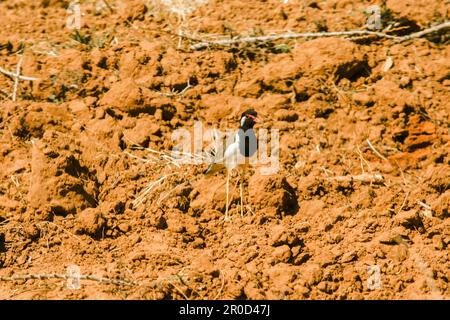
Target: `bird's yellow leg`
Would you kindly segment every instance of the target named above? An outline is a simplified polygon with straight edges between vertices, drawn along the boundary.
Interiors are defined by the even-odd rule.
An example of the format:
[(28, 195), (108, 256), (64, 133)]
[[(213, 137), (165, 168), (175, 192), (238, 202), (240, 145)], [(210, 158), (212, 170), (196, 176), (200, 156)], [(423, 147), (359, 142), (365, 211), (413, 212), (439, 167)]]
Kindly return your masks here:
[(225, 217), (225, 221), (229, 221), (230, 220), (228, 215), (229, 197), (229, 188), (230, 172), (227, 169), (226, 191), (226, 208)]
[(243, 173), (244, 172), (240, 171), (240, 201), (241, 213), (241, 217), (245, 216), (244, 215), (243, 206), (244, 206), (243, 201)]

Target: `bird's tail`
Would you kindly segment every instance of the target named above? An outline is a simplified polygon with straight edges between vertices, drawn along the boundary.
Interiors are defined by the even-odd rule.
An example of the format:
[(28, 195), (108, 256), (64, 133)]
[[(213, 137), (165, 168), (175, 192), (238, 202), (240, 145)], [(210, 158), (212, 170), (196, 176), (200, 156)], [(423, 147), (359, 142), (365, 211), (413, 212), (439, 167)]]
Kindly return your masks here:
[(211, 174), (212, 169), (213, 169), (214, 164), (212, 162), (203, 173), (205, 175)]
[(214, 130), (213, 135), (213, 142), (210, 147), (206, 152), (208, 156), (208, 160), (209, 164), (207, 169), (202, 173), (206, 175), (211, 175), (219, 171), (224, 167), (223, 163), (224, 143), (224, 137), (220, 135), (218, 131)]
[(219, 171), (223, 168), (223, 165), (222, 165), (218, 163), (210, 163), (208, 167), (203, 173), (205, 175), (211, 175)]

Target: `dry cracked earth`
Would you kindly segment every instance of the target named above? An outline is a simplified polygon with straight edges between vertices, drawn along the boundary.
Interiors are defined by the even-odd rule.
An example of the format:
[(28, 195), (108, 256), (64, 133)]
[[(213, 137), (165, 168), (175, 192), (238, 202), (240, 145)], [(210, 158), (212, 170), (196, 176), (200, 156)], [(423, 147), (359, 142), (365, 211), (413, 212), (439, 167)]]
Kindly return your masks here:
[[(199, 40), (285, 33), (365, 30), (368, 5), (379, 4), (384, 31), (400, 37), (449, 20), (449, 1), (336, 1), (226, 0), (190, 1), (181, 15), (172, 1), (81, 1), (80, 30), (67, 28), (70, 1), (42, 0), (4, 0), (0, 2), (0, 67), (15, 74), (18, 64), (24, 79), (0, 73), (0, 299), (450, 299), (450, 118), (450, 54), (448, 29), (403, 42), (369, 36), (302, 38), (208, 47), (197, 51), (189, 47)], [(243, 110), (254, 107), (263, 121), (256, 128), (280, 131), (279, 171), (265, 176), (255, 167), (245, 175), (245, 215), (241, 218), (236, 174), (232, 178), (231, 222), (224, 222), (226, 174), (203, 175), (206, 164), (183, 164), (177, 168), (156, 152), (169, 152), (174, 146), (171, 133), (180, 128), (191, 130), (198, 120), (206, 127), (235, 130)], [(87, 278), (76, 291), (67, 287), (67, 281), (53, 276), (66, 274), (68, 267), (76, 265)]]

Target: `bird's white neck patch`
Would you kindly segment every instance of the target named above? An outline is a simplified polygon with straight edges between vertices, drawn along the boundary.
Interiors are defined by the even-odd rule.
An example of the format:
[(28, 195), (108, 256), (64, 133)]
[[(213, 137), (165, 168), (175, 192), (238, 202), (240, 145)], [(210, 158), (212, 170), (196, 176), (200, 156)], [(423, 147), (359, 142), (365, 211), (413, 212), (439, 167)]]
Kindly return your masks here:
[(241, 127), (243, 127), (245, 122), (247, 119), (247, 118), (245, 115), (243, 118), (242, 116), (240, 123)]

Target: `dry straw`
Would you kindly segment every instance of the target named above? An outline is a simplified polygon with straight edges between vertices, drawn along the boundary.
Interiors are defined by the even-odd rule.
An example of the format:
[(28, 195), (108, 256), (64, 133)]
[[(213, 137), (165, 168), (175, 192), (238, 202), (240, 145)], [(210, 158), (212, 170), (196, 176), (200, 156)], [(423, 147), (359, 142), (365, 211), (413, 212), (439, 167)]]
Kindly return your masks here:
[(397, 36), (391, 35), (381, 32), (362, 30), (341, 31), (333, 32), (300, 33), (286, 33), (273, 35), (249, 37), (238, 37), (231, 39), (226, 39), (207, 41), (203, 41), (189, 47), (193, 50), (197, 50), (209, 47), (210, 46), (224, 46), (239, 43), (244, 43), (265, 42), (285, 39), (308, 38), (330, 37), (341, 36), (347, 37), (358, 36), (372, 36), (376, 38), (384, 38), (392, 40), (396, 42), (402, 42), (424, 36), (450, 27), (450, 22), (445, 22), (430, 28), (404, 36)]

